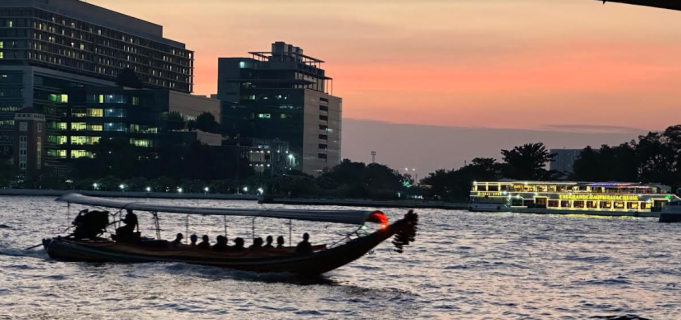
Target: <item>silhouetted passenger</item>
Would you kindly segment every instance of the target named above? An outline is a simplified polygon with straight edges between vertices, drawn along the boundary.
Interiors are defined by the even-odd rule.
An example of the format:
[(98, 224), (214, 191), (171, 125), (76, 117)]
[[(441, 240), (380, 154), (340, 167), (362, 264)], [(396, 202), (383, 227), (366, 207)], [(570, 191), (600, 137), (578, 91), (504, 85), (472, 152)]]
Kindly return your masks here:
[(175, 240), (172, 241), (172, 244), (176, 246), (181, 244), (183, 239), (183, 235), (182, 233), (178, 233), (175, 239)]
[(267, 236), (266, 240), (266, 244), (263, 247), (263, 248), (268, 249), (272, 249), (275, 247), (272, 245), (273, 241), (273, 237), (271, 236)]
[(303, 236), (303, 241), (298, 244), (296, 248), (296, 253), (299, 254), (309, 254), (313, 253), (312, 246), (309, 241), (309, 235), (310, 234), (306, 233)]
[(122, 221), (125, 225), (116, 229), (116, 241), (121, 242), (129, 242), (127, 243), (135, 242), (136, 237), (135, 234), (135, 229), (138, 225), (138, 219), (136, 215), (129, 208), (125, 217)]
[(277, 247), (275, 248), (279, 249), (284, 248), (285, 241), (283, 236), (278, 236), (277, 241)]
[(253, 240), (253, 244), (249, 247), (249, 250), (258, 250), (263, 248), (263, 239), (259, 237)]
[(213, 250), (223, 252), (228, 250), (227, 239), (227, 238), (221, 235), (220, 235), (216, 237), (217, 243), (213, 246)]
[(201, 242), (196, 246), (200, 249), (210, 249), (211, 245), (210, 244), (209, 238), (207, 235), (203, 235), (202, 238), (202, 242)]
[(197, 243), (198, 238), (196, 234), (192, 234), (190, 237), (190, 241), (191, 241), (190, 245), (192, 246), (196, 246), (197, 245), (196, 241)]
[(234, 241), (235, 244), (232, 248), (231, 246), (231, 250), (236, 252), (240, 252), (245, 250), (244, 243), (245, 245), (245, 242), (243, 238), (235, 238)]

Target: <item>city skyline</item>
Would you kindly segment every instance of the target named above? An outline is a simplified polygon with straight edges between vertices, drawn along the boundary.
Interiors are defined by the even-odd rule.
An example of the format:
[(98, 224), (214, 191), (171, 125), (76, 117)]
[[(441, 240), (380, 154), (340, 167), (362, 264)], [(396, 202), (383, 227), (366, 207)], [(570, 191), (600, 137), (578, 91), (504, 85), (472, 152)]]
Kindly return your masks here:
[[(246, 49), (261, 48), (274, 41), (288, 41), (307, 48), (307, 53), (324, 58), (327, 70), (334, 75), (334, 94), (344, 96), (344, 114), (346, 118), (441, 126), (507, 128), (579, 132), (601, 131), (621, 127), (657, 131), (676, 122), (665, 115), (674, 111), (680, 100), (674, 93), (681, 71), (674, 61), (681, 47), (673, 42), (681, 23), (678, 12), (612, 3), (604, 5), (589, 0), (549, 1), (530, 0), (462, 2), (424, 1), (416, 5), (406, 1), (380, 1), (364, 4), (359, 1), (320, 3), (302, 0), (283, 4), (273, 1), (240, 2), (204, 0), (185, 5), (179, 1), (92, 0), (88, 2), (165, 25), (165, 36), (186, 41), (189, 49), (196, 51), (195, 93), (205, 95), (216, 92), (217, 56), (243, 56)], [(169, 4), (174, 10), (158, 10), (159, 6)]]

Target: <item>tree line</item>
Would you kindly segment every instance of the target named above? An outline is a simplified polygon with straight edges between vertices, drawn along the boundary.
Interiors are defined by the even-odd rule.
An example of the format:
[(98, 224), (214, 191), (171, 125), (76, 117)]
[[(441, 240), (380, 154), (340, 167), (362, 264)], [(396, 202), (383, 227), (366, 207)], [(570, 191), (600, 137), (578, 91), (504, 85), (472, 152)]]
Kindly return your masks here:
[[(672, 126), (661, 132), (652, 132), (616, 146), (603, 145), (598, 149), (586, 147), (574, 165), (574, 171), (569, 174), (547, 170), (547, 165), (554, 157), (543, 143), (530, 143), (507, 150), (501, 150), (501, 160), (490, 158), (476, 158), (458, 169), (440, 170), (431, 173), (417, 184), (412, 178), (382, 164), (356, 162), (346, 159), (336, 166), (315, 177), (296, 171), (290, 171), (285, 174), (273, 175), (267, 171), (263, 174), (256, 174), (236, 149), (208, 147), (197, 142), (183, 146), (169, 145), (147, 150), (130, 145), (125, 139), (104, 139), (95, 146), (94, 157), (76, 159), (72, 176), (65, 178), (49, 172), (30, 178), (20, 177), (17, 168), (4, 164), (0, 165), (0, 187), (91, 190), (120, 190), (122, 185), (126, 191), (146, 191), (148, 187), (155, 192), (192, 192), (239, 193), (265, 193), (272, 196), (289, 197), (387, 199), (419, 198), (450, 201), (467, 201), (473, 181), (491, 181), (503, 179), (530, 180), (549, 180), (564, 179), (600, 182), (607, 181), (656, 182), (675, 187), (681, 186), (681, 126)], [(212, 122), (196, 120), (204, 125)]]

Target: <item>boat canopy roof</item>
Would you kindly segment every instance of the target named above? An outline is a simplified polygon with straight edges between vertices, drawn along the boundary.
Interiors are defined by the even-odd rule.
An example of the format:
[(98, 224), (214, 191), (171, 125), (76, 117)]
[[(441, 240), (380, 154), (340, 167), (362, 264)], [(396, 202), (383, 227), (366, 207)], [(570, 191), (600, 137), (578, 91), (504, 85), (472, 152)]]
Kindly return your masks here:
[(205, 215), (255, 217), (259, 217), (335, 223), (360, 225), (369, 222), (387, 224), (387, 219), (384, 213), (380, 211), (346, 210), (307, 210), (279, 208), (274, 209), (250, 209), (220, 208), (177, 206), (157, 204), (140, 201), (110, 199), (88, 196), (76, 193), (72, 193), (57, 198), (55, 201), (110, 208), (125, 209), (143, 211), (173, 213), (195, 215)]

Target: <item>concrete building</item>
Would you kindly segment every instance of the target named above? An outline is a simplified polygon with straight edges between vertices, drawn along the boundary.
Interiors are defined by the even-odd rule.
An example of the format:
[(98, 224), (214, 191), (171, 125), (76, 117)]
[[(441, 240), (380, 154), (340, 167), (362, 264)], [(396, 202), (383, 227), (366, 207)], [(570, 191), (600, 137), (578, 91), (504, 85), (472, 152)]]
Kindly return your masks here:
[(550, 170), (553, 170), (567, 174), (573, 173), (573, 166), (575, 162), (581, 155), (582, 149), (551, 149), (550, 152), (551, 154), (555, 154), (555, 156), (550, 163)]
[(219, 58), (218, 92), (217, 96), (222, 102), (222, 122), (232, 137), (254, 138), (269, 140), (277, 139), (289, 142), (292, 165), (289, 169), (296, 169), (314, 175), (321, 173), (324, 168), (334, 167), (341, 160), (342, 99), (332, 95), (332, 80), (321, 67), (323, 61), (303, 54), (303, 49), (283, 42), (274, 42), (270, 52), (250, 52), (251, 58)]
[[(203, 111), (212, 113), (219, 119), (219, 101), (192, 96), (194, 53), (182, 43), (164, 38), (162, 26), (76, 0), (1, 0), (0, 5), (0, 158), (8, 158), (15, 154), (14, 115), (20, 109), (30, 107), (45, 117), (46, 149), (45, 166), (58, 165), (60, 159), (68, 159), (89, 154), (70, 147), (76, 143), (92, 143), (103, 135), (97, 134), (97, 128), (106, 134), (123, 133), (130, 134), (131, 143), (146, 144), (137, 141), (136, 130), (150, 130), (156, 125), (144, 121), (165, 111), (144, 109), (137, 110), (134, 100), (114, 100), (122, 96), (135, 97), (122, 94), (109, 99), (110, 92), (126, 92), (113, 87), (121, 70), (133, 70), (141, 82), (141, 87), (155, 93), (132, 91), (139, 95), (138, 99), (150, 96), (162, 102), (157, 108), (180, 112), (187, 119), (195, 118)], [(77, 107), (73, 101), (80, 91), (92, 93), (99, 92), (96, 100), (82, 96)], [(219, 138), (199, 133), (193, 135), (219, 145)], [(84, 124), (88, 130), (75, 129)], [(142, 117), (139, 112), (151, 112)], [(146, 139), (157, 141), (165, 137)], [(105, 102), (97, 100), (101, 94)], [(106, 112), (106, 107), (117, 111)], [(63, 149), (65, 143), (69, 148)]]
[(30, 108), (25, 108), (20, 110), (16, 113), (14, 118), (15, 122), (15, 133), (17, 137), (14, 148), (18, 151), (15, 153), (13, 161), (26, 176), (38, 175), (41, 171), (43, 167), (45, 151), (45, 117), (34, 109)]

